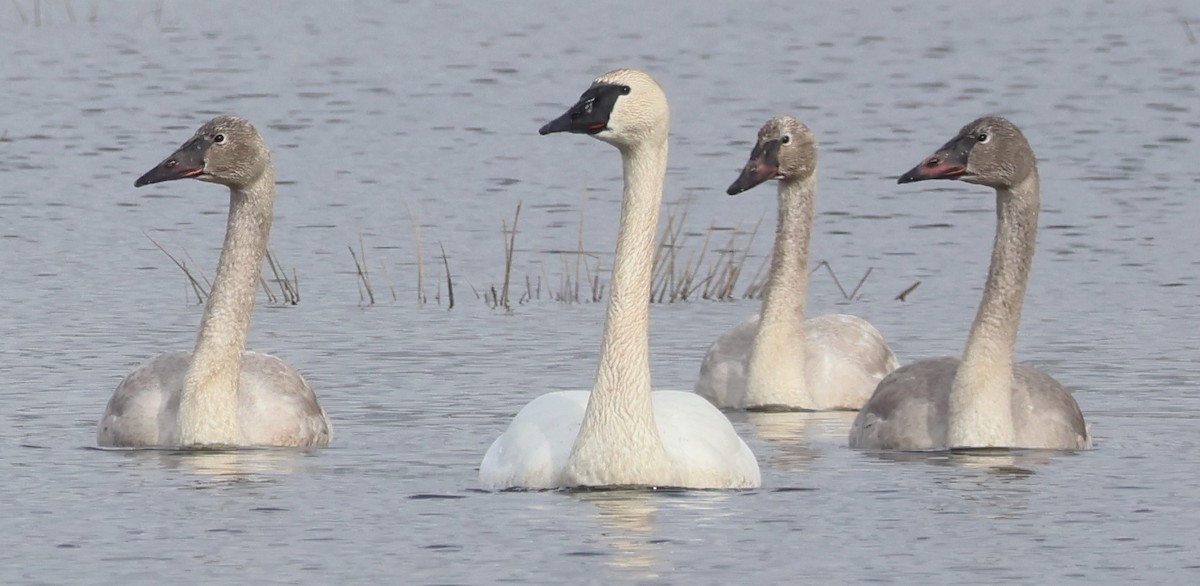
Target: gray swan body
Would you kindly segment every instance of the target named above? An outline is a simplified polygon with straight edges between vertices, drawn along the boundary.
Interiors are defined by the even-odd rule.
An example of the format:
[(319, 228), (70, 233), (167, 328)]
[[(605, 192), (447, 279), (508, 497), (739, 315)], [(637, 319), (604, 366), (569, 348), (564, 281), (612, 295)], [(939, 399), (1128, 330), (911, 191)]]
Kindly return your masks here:
[(186, 178), (222, 184), (230, 188), (230, 206), (226, 235), (216, 274), (193, 351), (170, 352), (154, 357), (125, 378), (116, 388), (97, 427), (97, 443), (107, 447), (198, 447), (327, 446), (333, 430), (311, 387), (297, 371), (275, 356), (245, 351), (245, 344), (272, 219), (275, 190), (274, 170), (269, 150), (256, 129), (245, 119), (221, 115), (202, 126), (195, 135), (168, 158), (136, 181), (135, 186)]
[(984, 117), (969, 124), (941, 149), (899, 179), (901, 183), (932, 179), (957, 179), (995, 188), (997, 205), (997, 231), (984, 294), (961, 359), (943, 358), (924, 360), (900, 368), (884, 379), (855, 419), (848, 439), (852, 448), (904, 450), (938, 450), (966, 448), (1087, 449), (1092, 441), (1083, 415), (1071, 394), (1052, 377), (1027, 364), (1013, 364), (1019, 322), (1034, 251), (1041, 196), (1035, 155), (1018, 127), (1000, 117)]
[(770, 179), (778, 179), (778, 220), (771, 265), (760, 314), (748, 318), (718, 338), (706, 352), (694, 391), (724, 409), (776, 410), (857, 410), (866, 402), (880, 381), (899, 364), (878, 330), (867, 321), (854, 315), (837, 314), (805, 319), (808, 284), (808, 254), (815, 209), (817, 152), (816, 139), (806, 125), (788, 115), (770, 119), (760, 130), (749, 162), (727, 192), (733, 196)]

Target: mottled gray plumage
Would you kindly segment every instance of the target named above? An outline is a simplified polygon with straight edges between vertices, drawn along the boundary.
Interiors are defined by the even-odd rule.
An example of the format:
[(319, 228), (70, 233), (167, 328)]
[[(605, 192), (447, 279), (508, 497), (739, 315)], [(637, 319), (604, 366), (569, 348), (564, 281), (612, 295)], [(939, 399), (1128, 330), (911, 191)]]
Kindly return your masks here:
[(1023, 134), (1009, 120), (985, 116), (963, 127), (958, 135), (899, 179), (901, 183), (933, 179), (956, 179), (996, 189), (997, 225), (993, 251), (983, 296), (962, 357), (925, 360), (900, 368), (882, 380), (856, 418), (848, 438), (851, 448), (904, 450), (933, 450), (988, 447), (1009, 448), (1082, 449), (1091, 447), (1091, 436), (1079, 407), (1069, 392), (1050, 376), (1026, 364), (1013, 364), (1020, 318), (1035, 247), (1040, 199), (1040, 189), (1035, 156)]
[(136, 186), (189, 178), (227, 186), (230, 194), (226, 234), (216, 272), (193, 350), (162, 354), (148, 361), (119, 383), (97, 427), (97, 443), (102, 446), (127, 447), (190, 447), (325, 446), (330, 442), (331, 426), (313, 391), (297, 372), (278, 358), (244, 350), (273, 216), (275, 177), (270, 152), (258, 131), (246, 119), (221, 115), (206, 123), (182, 146), (135, 182)]
[[(947, 432), (949, 395), (960, 361), (952, 356), (918, 361), (895, 370), (880, 383), (870, 400), (860, 411), (853, 424), (850, 439), (850, 447), (891, 450), (948, 450)], [(1061, 449), (1084, 449), (1090, 446), (1089, 433), (1082, 413), (1070, 393), (1052, 377), (1028, 364), (1017, 364), (1014, 368), (1012, 412), (1016, 436), (1015, 448), (1039, 448), (1051, 445)]]

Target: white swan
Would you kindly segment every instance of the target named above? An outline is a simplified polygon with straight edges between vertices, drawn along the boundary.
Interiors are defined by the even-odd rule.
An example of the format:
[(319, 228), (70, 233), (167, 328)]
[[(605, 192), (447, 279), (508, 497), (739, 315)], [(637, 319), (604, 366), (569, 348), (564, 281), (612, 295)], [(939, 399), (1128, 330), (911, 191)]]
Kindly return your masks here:
[(752, 316), (718, 338), (706, 352), (694, 390), (720, 408), (776, 411), (783, 410), (857, 410), (865, 403), (881, 379), (900, 365), (878, 330), (862, 318), (846, 314), (827, 315), (805, 320), (808, 279), (808, 257), (815, 202), (817, 150), (816, 139), (806, 125), (788, 115), (771, 119), (761, 128), (749, 161), (738, 179), (727, 190), (733, 196), (770, 179), (778, 179), (778, 217), (774, 250), (760, 315)]
[(298, 372), (275, 356), (244, 351), (271, 223), (275, 192), (274, 168), (268, 148), (257, 130), (245, 119), (222, 115), (205, 124), (178, 150), (135, 182), (135, 187), (189, 177), (230, 187), (230, 207), (224, 244), (193, 352), (168, 352), (155, 357), (126, 377), (117, 387), (98, 425), (97, 441), (100, 446), (153, 447), (327, 446), (332, 428), (313, 391)]
[(1052, 377), (1027, 364), (1014, 364), (1014, 352), (1023, 300), (1034, 253), (1040, 201), (1040, 189), (1035, 155), (1018, 127), (1000, 117), (983, 117), (967, 125), (939, 151), (898, 179), (902, 183), (933, 179), (956, 179), (995, 188), (997, 207), (997, 230), (984, 293), (961, 360), (950, 358), (923, 360), (900, 368), (883, 380), (855, 420), (848, 439), (852, 448), (911, 450), (940, 450), (958, 448), (1010, 448), (1087, 449), (1092, 443), (1083, 415), (1071, 394)]
[(588, 134), (617, 147), (622, 156), (625, 182), (619, 230), (598, 367), (592, 391), (555, 392), (541, 396), (525, 406), (487, 452), (480, 466), (480, 483), (489, 488), (546, 488), (589, 486), (642, 486), (704, 488), (750, 488), (760, 486), (760, 472), (754, 456), (724, 415), (705, 400), (690, 392), (660, 391), (652, 393), (648, 351), (648, 319), (654, 243), (666, 167), (669, 119), (666, 97), (659, 84), (644, 72), (618, 69), (600, 76), (567, 113), (542, 127), (539, 133), (568, 132)]

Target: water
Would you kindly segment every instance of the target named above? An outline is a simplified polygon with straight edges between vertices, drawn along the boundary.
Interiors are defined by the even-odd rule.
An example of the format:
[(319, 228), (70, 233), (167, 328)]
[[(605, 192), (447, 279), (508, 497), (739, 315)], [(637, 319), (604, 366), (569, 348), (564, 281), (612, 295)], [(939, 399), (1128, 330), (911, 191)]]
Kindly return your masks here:
[[(696, 2), (672, 6), (605, 0), (578, 7), (541, 1), (492, 8), (475, 2), (326, 3), (40, 2), (22, 0), (0, 8), (0, 211), (3, 215), (0, 338), (0, 487), (7, 495), (0, 540), (0, 579), (7, 584), (142, 583), (449, 583), (986, 582), (1192, 583), (1200, 572), (1197, 327), (1195, 98), (1200, 54), (1180, 19), (1200, 20), (1187, 3), (905, 3), (892, 7), (786, 2)], [(664, 83), (674, 110), (668, 201), (690, 200), (686, 225), (695, 249), (709, 225), (747, 230), (775, 205), (769, 186), (730, 200), (722, 192), (744, 162), (757, 126), (774, 113), (794, 113), (812, 126), (822, 143), (820, 209), (813, 253), (851, 283), (873, 266), (861, 299), (848, 303), (820, 272), (812, 285), (811, 312), (849, 311), (869, 318), (905, 360), (959, 352), (979, 296), (990, 243), (992, 196), (984, 189), (955, 184), (896, 186), (893, 180), (979, 114), (1002, 113), (1023, 126), (1041, 160), (1044, 200), (1039, 247), (1018, 350), (1073, 389), (1096, 435), (1096, 449), (1077, 455), (882, 457), (845, 448), (848, 414), (732, 415), (764, 466), (764, 488), (743, 493), (489, 493), (476, 490), (477, 462), (517, 409), (538, 394), (591, 383), (603, 305), (539, 302), (495, 312), (472, 293), (503, 281), (502, 224), (522, 201), (515, 275), (559, 279), (562, 250), (574, 250), (582, 204), (586, 248), (608, 263), (618, 202), (620, 165), (613, 149), (578, 136), (538, 137), (536, 128), (568, 107), (596, 74), (617, 66), (645, 67)], [(201, 309), (186, 302), (183, 278), (142, 231), (211, 273), (223, 225), (225, 195), (217, 188), (186, 181), (135, 190), (132, 183), (214, 113), (230, 111), (254, 119), (274, 148), (281, 185), (272, 247), (300, 275), (302, 302), (296, 307), (260, 306), (250, 346), (283, 356), (306, 373), (336, 423), (334, 447), (310, 453), (126, 453), (94, 450), (94, 424), (119, 378), (155, 352), (189, 346)], [(690, 388), (707, 343), (756, 308), (743, 302), (658, 305), (652, 311), (652, 367), (659, 388)], [(455, 310), (415, 303), (415, 253), (408, 209), (419, 219), (431, 281), (442, 276), (437, 243), (443, 244), (458, 286)], [(382, 303), (362, 307), (349, 252), (362, 235)], [(906, 304), (892, 297), (919, 279)], [(750, 265), (768, 249), (759, 238)]]

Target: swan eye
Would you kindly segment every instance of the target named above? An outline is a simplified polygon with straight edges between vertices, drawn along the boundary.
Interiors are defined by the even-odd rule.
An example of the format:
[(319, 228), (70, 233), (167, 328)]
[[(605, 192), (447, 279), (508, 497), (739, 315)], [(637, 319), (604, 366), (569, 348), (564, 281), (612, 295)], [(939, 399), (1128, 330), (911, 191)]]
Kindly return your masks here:
[(790, 135), (784, 135), (781, 139), (780, 143), (785, 145), (790, 143), (791, 139)]
[(976, 140), (980, 143), (985, 143), (989, 142), (990, 136), (986, 133), (980, 133), (976, 136)]
[(218, 134), (213, 137), (213, 142), (219, 144), (224, 142), (226, 137), (222, 134)]
[(621, 85), (620, 90), (621, 94), (626, 95), (630, 94), (631, 90), (631, 87), (627, 85)]

